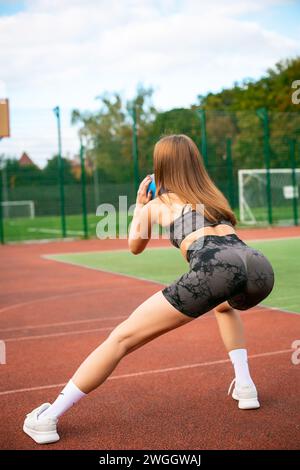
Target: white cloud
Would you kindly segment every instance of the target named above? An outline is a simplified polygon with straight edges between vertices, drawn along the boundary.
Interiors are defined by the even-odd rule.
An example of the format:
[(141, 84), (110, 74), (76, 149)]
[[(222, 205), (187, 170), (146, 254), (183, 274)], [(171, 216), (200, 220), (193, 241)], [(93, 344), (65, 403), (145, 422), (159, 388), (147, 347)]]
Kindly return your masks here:
[(0, 17), (0, 45), (1, 81), (6, 83), (13, 107), (50, 109), (57, 104), (70, 108), (75, 107), (85, 108), (97, 106), (94, 97), (105, 91), (121, 91), (127, 99), (134, 95), (137, 83), (141, 81), (155, 89), (154, 102), (161, 109), (176, 106), (187, 106), (196, 100), (197, 95), (210, 90), (217, 90), (245, 77), (258, 77), (278, 60), (299, 53), (299, 44), (288, 36), (264, 29), (259, 23), (245, 19), (248, 13), (259, 11), (277, 4), (286, 4), (286, 0), (212, 0), (208, 1), (190, 0), (117, 0), (26, 0), (26, 10), (12, 16)]
[[(28, 10), (12, 16), (0, 18), (0, 55), (2, 67), (1, 79), (7, 82), (9, 90), (16, 98), (21, 106), (44, 106), (55, 98), (69, 105), (82, 105), (104, 89), (132, 88), (140, 79), (147, 80), (158, 86), (167, 76), (171, 77), (175, 85), (177, 75), (183, 103), (188, 95), (182, 90), (183, 78), (187, 89), (194, 93), (231, 83), (245, 75), (257, 75), (277, 60), (285, 56), (295, 54), (299, 47), (296, 41), (275, 32), (265, 31), (259, 24), (239, 19), (237, 14), (255, 10), (277, 2), (270, 0), (249, 2), (212, 0), (208, 3), (190, 0), (184, 2), (164, 1), (159, 6), (154, 0), (106, 1), (27, 0)], [(241, 65), (233, 69), (223, 67), (227, 60)], [(193, 71), (193, 76), (185, 74), (185, 67)], [(193, 78), (201, 75), (201, 84)], [(213, 78), (210, 70), (216, 66)], [(165, 14), (168, 8), (171, 14)]]
[(0, 80), (0, 98), (5, 98), (7, 95), (7, 90), (6, 83), (2, 80)]

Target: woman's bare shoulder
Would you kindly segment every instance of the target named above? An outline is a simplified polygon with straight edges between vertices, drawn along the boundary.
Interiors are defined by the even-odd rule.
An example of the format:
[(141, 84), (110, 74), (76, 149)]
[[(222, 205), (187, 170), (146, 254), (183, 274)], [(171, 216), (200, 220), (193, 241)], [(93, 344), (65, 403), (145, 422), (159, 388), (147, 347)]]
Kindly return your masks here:
[(174, 217), (174, 213), (176, 213), (176, 208), (178, 204), (178, 200), (171, 195), (163, 195), (152, 200), (148, 203), (151, 210), (151, 217), (153, 221), (162, 226), (166, 226), (170, 224)]
[(151, 216), (155, 218), (158, 216), (162, 208), (163, 204), (158, 198), (154, 198), (147, 203), (147, 206), (151, 213)]

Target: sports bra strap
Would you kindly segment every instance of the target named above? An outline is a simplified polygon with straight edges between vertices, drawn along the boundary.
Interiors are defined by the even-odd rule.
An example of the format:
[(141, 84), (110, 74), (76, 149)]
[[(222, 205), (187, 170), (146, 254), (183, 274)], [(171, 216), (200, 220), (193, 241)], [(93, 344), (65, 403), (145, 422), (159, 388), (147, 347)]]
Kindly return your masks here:
[(186, 205), (185, 203), (182, 209), (181, 215), (183, 215), (185, 207), (187, 206), (191, 206), (191, 204), (190, 203), (186, 203)]

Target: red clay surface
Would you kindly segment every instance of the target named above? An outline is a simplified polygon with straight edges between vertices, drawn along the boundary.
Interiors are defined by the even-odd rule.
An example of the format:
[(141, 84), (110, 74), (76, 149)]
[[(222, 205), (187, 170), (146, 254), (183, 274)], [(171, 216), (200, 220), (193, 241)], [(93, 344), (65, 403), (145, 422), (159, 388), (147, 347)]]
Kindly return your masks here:
[[(43, 402), (53, 400), (87, 354), (106, 338), (110, 331), (144, 300), (162, 287), (158, 284), (60, 263), (42, 258), (42, 254), (127, 248), (127, 240), (90, 240), (7, 246), (1, 247), (0, 339), (6, 340), (7, 364), (0, 366), (0, 412), (1, 416), (0, 449), (260, 449), (300, 449), (300, 408), (299, 403), (300, 365), (293, 365), (291, 358), (293, 341), (300, 338), (300, 316), (258, 306), (243, 313), (248, 343), (249, 363), (260, 394), (261, 409), (246, 411), (239, 410), (235, 401), (226, 395), (232, 377), (232, 368), (220, 338), (215, 320), (211, 312), (175, 330), (162, 335), (124, 358), (103, 385), (80, 402), (59, 420), (60, 442), (46, 446), (39, 446), (21, 431), (25, 414)], [(239, 230), (238, 235), (244, 240), (293, 236), (300, 236), (300, 227)], [(153, 240), (150, 246), (170, 246), (168, 240)]]

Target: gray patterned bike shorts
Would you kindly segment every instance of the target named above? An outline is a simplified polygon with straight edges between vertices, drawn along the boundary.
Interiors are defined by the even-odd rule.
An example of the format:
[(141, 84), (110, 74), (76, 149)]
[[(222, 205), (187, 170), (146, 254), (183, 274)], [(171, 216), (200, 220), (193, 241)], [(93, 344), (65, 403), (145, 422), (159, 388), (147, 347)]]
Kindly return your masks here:
[(235, 234), (221, 236), (213, 235), (205, 235), (192, 242), (188, 249), (187, 256), (190, 269), (171, 284), (164, 288), (162, 292), (165, 297), (177, 310), (191, 317), (197, 317), (207, 312), (226, 300), (234, 308), (240, 310), (246, 310), (256, 305), (268, 296), (274, 287), (274, 271), (268, 259), (260, 251), (249, 246), (245, 243)]

